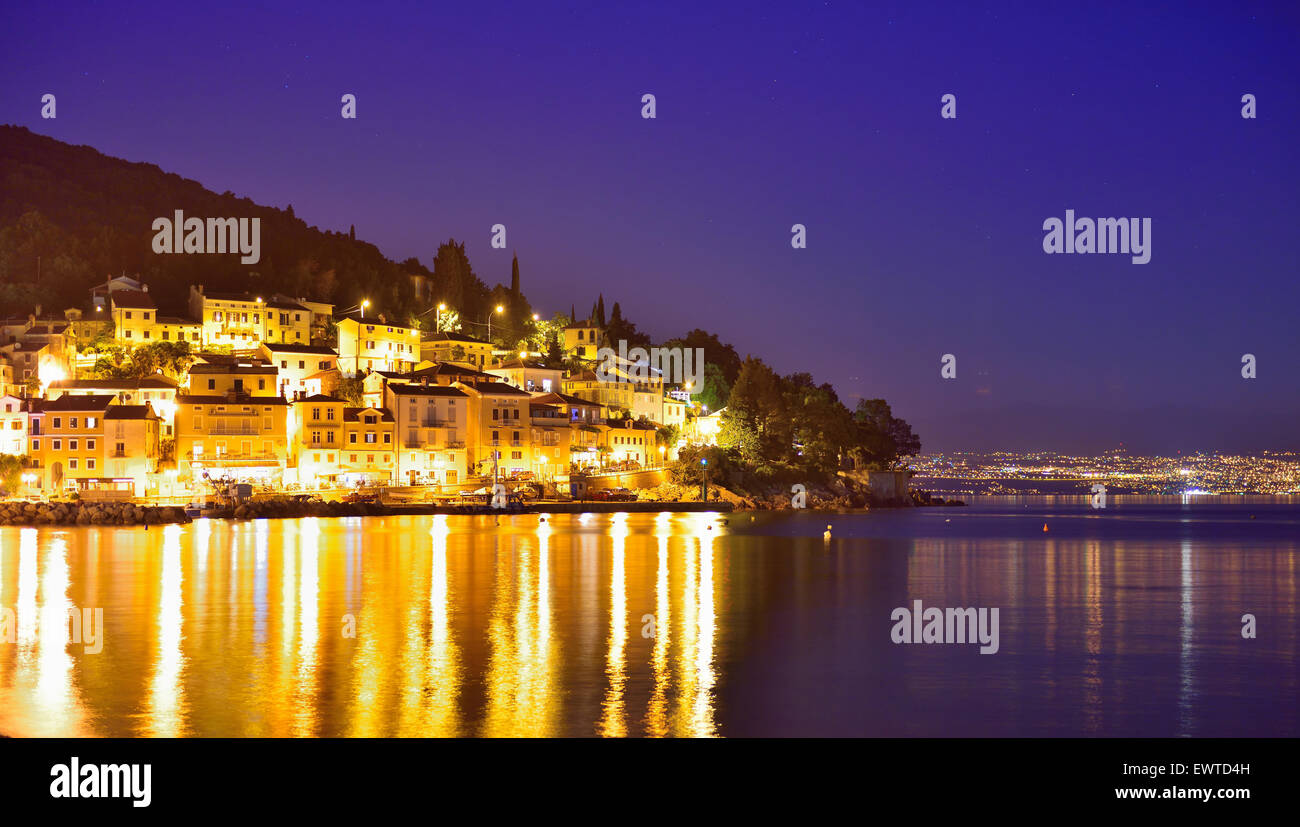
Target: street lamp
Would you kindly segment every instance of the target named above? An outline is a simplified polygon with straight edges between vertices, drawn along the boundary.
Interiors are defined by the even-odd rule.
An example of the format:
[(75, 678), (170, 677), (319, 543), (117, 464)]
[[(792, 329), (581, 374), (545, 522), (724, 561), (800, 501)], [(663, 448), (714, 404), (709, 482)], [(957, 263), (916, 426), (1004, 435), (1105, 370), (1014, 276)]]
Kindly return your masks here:
[(441, 332), (441, 316), (446, 307), (445, 303), (439, 303), (437, 306), (435, 333)]
[(361, 301), (360, 308), (360, 314), (361, 318), (364, 318), (365, 310), (369, 307), (370, 303), (368, 299)]
[[(487, 337), (489, 342), (491, 342), (491, 313), (488, 317), (487, 330)], [(495, 308), (495, 312), (498, 314), (502, 314), (504, 309), (502, 305), (497, 305)]]
[(666, 445), (660, 445), (658, 450), (659, 450), (661, 457), (660, 468), (664, 467), (664, 463), (666, 451)]

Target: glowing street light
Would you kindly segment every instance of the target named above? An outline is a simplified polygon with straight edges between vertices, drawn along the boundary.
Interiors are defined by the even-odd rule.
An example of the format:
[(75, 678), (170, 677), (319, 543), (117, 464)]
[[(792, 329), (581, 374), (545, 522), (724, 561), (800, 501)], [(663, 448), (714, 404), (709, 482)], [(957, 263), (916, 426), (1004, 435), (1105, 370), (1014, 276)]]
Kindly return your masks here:
[(370, 306), (370, 302), (367, 298), (361, 302), (360, 307), (360, 314), (361, 318), (364, 318), (365, 310)]
[[(487, 337), (489, 342), (491, 341), (491, 319), (492, 317), (490, 313), (488, 317), (487, 331), (488, 335)], [(499, 314), (503, 313), (504, 309), (502, 305), (497, 305), (495, 308), (495, 312)]]

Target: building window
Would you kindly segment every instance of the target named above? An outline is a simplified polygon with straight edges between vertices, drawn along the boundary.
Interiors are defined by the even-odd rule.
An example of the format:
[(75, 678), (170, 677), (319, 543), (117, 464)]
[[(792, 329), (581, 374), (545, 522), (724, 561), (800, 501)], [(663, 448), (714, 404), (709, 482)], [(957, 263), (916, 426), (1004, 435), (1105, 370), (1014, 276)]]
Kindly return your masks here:
[(86, 468), (89, 470), (94, 470), (96, 466), (96, 462), (94, 458), (86, 458)]
[(53, 428), (58, 429), (62, 427), (62, 421), (61, 417), (53, 417)]
[(57, 450), (62, 450), (62, 440), (58, 439), (54, 439), (52, 442), (52, 450), (59, 451)]

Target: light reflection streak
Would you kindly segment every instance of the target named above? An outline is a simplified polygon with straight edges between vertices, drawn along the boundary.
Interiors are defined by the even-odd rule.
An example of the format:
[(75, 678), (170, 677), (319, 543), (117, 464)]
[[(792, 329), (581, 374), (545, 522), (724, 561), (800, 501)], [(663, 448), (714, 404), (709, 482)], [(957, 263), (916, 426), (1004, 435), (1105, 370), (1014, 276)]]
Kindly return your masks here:
[(1085, 547), (1085, 618), (1084, 641), (1086, 653), (1083, 680), (1084, 727), (1087, 732), (1097, 732), (1102, 723), (1102, 709), (1101, 642), (1103, 623), (1103, 611), (1101, 599), (1101, 547), (1098, 541), (1089, 541)]
[(162, 566), (160, 584), (160, 596), (157, 620), (158, 645), (155, 659), (156, 665), (148, 696), (146, 734), (152, 737), (177, 737), (185, 734), (182, 725), (182, 699), (181, 674), (185, 660), (182, 650), (182, 574), (180, 542), (181, 527), (173, 523), (163, 528)]
[(713, 569), (714, 563), (713, 532), (705, 531), (699, 539), (700, 574), (699, 599), (697, 610), (697, 625), (699, 630), (695, 664), (697, 680), (691, 730), (688, 734), (694, 737), (712, 737), (716, 736), (712, 692), (716, 678), (713, 667), (715, 620)]
[[(668, 657), (671, 640), (671, 610), (668, 573), (669, 563), (668, 553), (669, 537), (668, 521), (660, 519), (657, 526), (660, 530), (657, 534), (658, 550), (655, 591), (656, 595), (655, 638), (651, 661), (654, 684), (646, 718), (646, 733), (654, 738), (669, 735), (666, 694), (671, 677), (669, 670)], [(666, 511), (660, 517), (668, 517)]]
[(1194, 627), (1193, 603), (1194, 581), (1193, 554), (1191, 542), (1183, 540), (1180, 557), (1181, 587), (1180, 593), (1181, 601), (1180, 643), (1179, 654), (1179, 682), (1178, 701), (1179, 713), (1178, 736), (1192, 736), (1192, 702), (1195, 696), (1193, 681), (1194, 670), (1193, 657), (1193, 641)]
[(317, 648), (319, 643), (319, 553), (318, 549), (320, 530), (316, 518), (306, 518), (299, 522), (301, 562), (298, 587), (299, 593), (298, 602), (301, 608), (299, 619), (298, 663), (297, 663), (293, 733), (297, 737), (313, 735), (318, 688)]
[(63, 536), (56, 536), (49, 544), (45, 556), (40, 597), (41, 602), (39, 639), (36, 643), (36, 673), (35, 702), (41, 722), (48, 733), (75, 734), (78, 716), (72, 690), (72, 675), (73, 659), (69, 652), (70, 634), (69, 609), (75, 609), (68, 598), (69, 578), (66, 541)]
[(609, 682), (603, 705), (603, 715), (598, 730), (603, 737), (625, 737), (627, 732), (624, 714), (624, 693), (626, 678), (624, 657), (627, 635), (626, 579), (625, 568), (626, 539), (628, 534), (626, 513), (613, 514), (611, 525), (612, 551), (610, 591), (610, 620), (606, 672)]

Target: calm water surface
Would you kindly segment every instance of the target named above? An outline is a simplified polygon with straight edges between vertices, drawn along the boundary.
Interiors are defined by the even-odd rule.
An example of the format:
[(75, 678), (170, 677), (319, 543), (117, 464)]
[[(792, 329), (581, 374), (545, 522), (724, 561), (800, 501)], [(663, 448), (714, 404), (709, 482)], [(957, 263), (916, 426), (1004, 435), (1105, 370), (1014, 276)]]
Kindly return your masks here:
[[(0, 642), (0, 733), (20, 736), (453, 736), (1074, 735), (1297, 736), (1297, 567), (1300, 562), (1300, 503), (1124, 500), (1094, 512), (1083, 498), (1061, 501), (988, 498), (965, 509), (914, 509), (858, 514), (639, 514), (482, 517), (389, 517), (236, 522), (199, 521), (182, 527), (0, 528), (0, 623), (13, 642)], [(919, 598), (926, 607), (999, 607), (999, 652), (982, 656), (975, 645), (892, 644), (890, 612)], [(68, 608), (103, 609), (103, 648), (68, 642)], [(1257, 617), (1257, 638), (1242, 639), (1242, 614)]]

